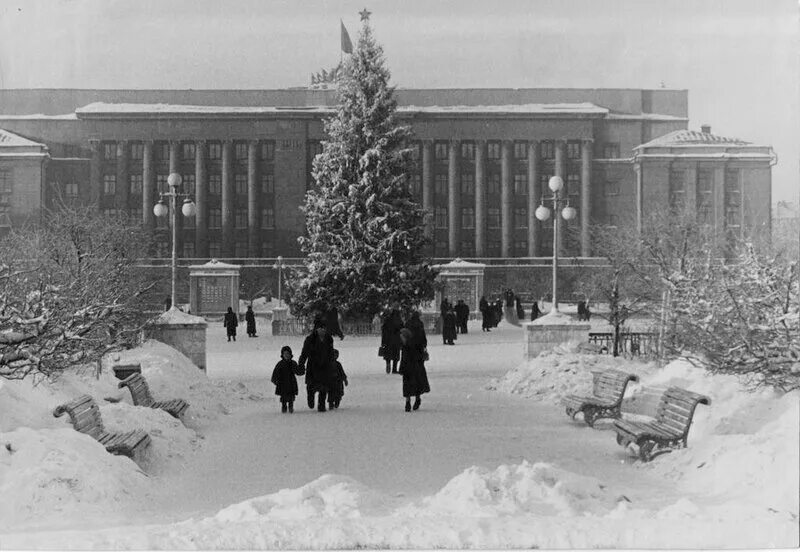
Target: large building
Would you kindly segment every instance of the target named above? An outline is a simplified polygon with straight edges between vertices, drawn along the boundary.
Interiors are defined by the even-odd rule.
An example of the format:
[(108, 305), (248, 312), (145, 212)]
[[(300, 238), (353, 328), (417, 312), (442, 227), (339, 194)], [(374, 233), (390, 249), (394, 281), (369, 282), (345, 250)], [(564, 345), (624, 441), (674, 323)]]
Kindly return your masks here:
[[(741, 236), (770, 231), (772, 148), (712, 134), (710, 127), (688, 131), (688, 92), (684, 90), (585, 89), (398, 89), (399, 117), (413, 129), (416, 164), (409, 185), (430, 216), (428, 229), (433, 238), (432, 257), (514, 258), (552, 255), (552, 222), (540, 223), (534, 216), (552, 174), (563, 177), (567, 196), (579, 215), (565, 225), (563, 252), (568, 256), (591, 257), (591, 224), (642, 225), (649, 213), (683, 205), (719, 230)], [(167, 221), (154, 218), (153, 208), (172, 171), (183, 175), (183, 191), (192, 194), (197, 205), (197, 217), (179, 221), (178, 250), (187, 258), (299, 257), (297, 238), (306, 230), (299, 207), (312, 180), (311, 163), (325, 137), (322, 121), (334, 111), (336, 91), (304, 89), (278, 90), (1, 90), (0, 100), (0, 202), (9, 224), (37, 216), (37, 208), (54, 205), (56, 200), (90, 202), (109, 214), (130, 217), (163, 234), (159, 255), (168, 252)]]

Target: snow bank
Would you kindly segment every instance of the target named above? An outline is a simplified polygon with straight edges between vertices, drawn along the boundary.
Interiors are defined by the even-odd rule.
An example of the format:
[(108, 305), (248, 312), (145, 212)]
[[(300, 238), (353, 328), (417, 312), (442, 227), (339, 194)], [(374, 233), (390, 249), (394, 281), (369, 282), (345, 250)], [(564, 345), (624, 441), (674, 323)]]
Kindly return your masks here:
[(94, 523), (100, 519), (120, 523), (125, 520), (124, 514), (140, 502), (149, 484), (147, 476), (128, 458), (111, 455), (94, 439), (69, 428), (37, 430), (21, 428), (11, 432), (0, 433), (0, 497), (4, 497), (0, 502), (0, 531), (17, 530), (23, 527), (74, 527), (91, 518)]

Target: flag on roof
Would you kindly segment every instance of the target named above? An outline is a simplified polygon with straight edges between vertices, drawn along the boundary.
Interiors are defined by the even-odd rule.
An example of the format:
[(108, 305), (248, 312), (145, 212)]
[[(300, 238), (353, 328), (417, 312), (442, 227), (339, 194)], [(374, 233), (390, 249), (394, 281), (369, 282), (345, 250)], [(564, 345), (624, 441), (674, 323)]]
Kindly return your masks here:
[(341, 50), (345, 53), (352, 54), (353, 48), (351, 40), (349, 34), (342, 21), (340, 19), (341, 31)]

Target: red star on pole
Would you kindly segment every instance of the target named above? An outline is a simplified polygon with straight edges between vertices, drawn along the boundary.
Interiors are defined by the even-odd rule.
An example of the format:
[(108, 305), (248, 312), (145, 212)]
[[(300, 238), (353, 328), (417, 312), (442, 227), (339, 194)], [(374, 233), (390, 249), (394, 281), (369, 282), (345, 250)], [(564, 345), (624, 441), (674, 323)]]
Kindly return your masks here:
[(361, 21), (368, 21), (371, 14), (372, 13), (366, 9), (368, 8), (364, 8), (363, 10), (359, 12), (360, 18), (361, 16)]

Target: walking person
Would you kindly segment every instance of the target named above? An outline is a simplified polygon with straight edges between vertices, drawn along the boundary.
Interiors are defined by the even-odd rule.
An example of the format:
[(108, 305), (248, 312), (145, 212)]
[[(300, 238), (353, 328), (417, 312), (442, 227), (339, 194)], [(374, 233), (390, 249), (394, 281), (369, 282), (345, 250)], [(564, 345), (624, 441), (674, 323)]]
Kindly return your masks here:
[(336, 372), (334, 355), (333, 338), (328, 334), (325, 320), (318, 318), (314, 322), (312, 333), (305, 338), (301, 354), (298, 362), (301, 369), (305, 370), (308, 407), (314, 409), (315, 395), (318, 394), (317, 411), (326, 412), (325, 404), (327, 395), (335, 381)]
[[(405, 405), (405, 411), (418, 410), (421, 404), (421, 395), (430, 392), (430, 388), (424, 363), (427, 352), (425, 348), (419, 340), (415, 339), (411, 330), (404, 328), (400, 333), (401, 340), (402, 356), (401, 366), (403, 395), (406, 400)], [(410, 398), (415, 396), (415, 401), (412, 407)]]
[(329, 333), (333, 337), (339, 337), (341, 341), (345, 338), (341, 328), (339, 321), (339, 316), (337, 307), (333, 307), (326, 312), (326, 320)]
[(420, 317), (419, 311), (413, 311), (406, 325), (406, 326), (412, 333), (413, 338), (425, 348), (427, 347), (427, 338), (424, 325)]
[(228, 307), (225, 315), (223, 324), (226, 329), (227, 341), (230, 342), (231, 340), (236, 341), (236, 337), (238, 322), (238, 317), (236, 313), (234, 313), (232, 307)]
[(531, 312), (530, 320), (533, 321), (537, 319), (541, 314), (541, 312), (538, 306), (538, 301), (534, 300), (532, 305)]
[(468, 333), (469, 307), (464, 301), (463, 299), (459, 299), (455, 309), (459, 331), (462, 335)]
[(329, 409), (338, 409), (342, 398), (344, 394), (344, 387), (349, 385), (347, 376), (342, 365), (339, 361), (339, 351), (334, 348), (334, 356), (336, 371), (336, 377), (334, 385), (328, 397), (328, 401)]
[(400, 332), (403, 327), (402, 319), (399, 310), (393, 308), (385, 317), (381, 329), (381, 343), (380, 347), (381, 355), (385, 361), (386, 373), (398, 373), (398, 365), (400, 358)]
[(502, 319), (503, 315), (503, 300), (499, 297), (494, 304), (494, 327), (497, 327)]
[(454, 341), (457, 337), (456, 329), (457, 325), (457, 320), (455, 312), (451, 307), (445, 314), (444, 318), (442, 335), (444, 344), (449, 345), (454, 345)]
[(246, 312), (245, 316), (246, 326), (248, 337), (257, 337), (256, 332), (256, 324), (255, 315), (253, 310), (252, 305), (249, 305)]
[(524, 309), (520, 298), (517, 296), (515, 299), (516, 311), (518, 320), (520, 321), (524, 320), (525, 316)]
[(275, 394), (280, 396), (281, 408), (281, 413), (294, 413), (293, 403), (298, 393), (298, 386), (296, 376), (304, 373), (293, 359), (293, 354), (290, 346), (283, 346), (281, 350), (281, 359), (276, 365), (272, 374), (271, 381), (276, 387)]
[(489, 304), (484, 296), (482, 296), (479, 302), (479, 310), (481, 314), (482, 320), (482, 331), (487, 332), (491, 331), (493, 315), (491, 310)]

